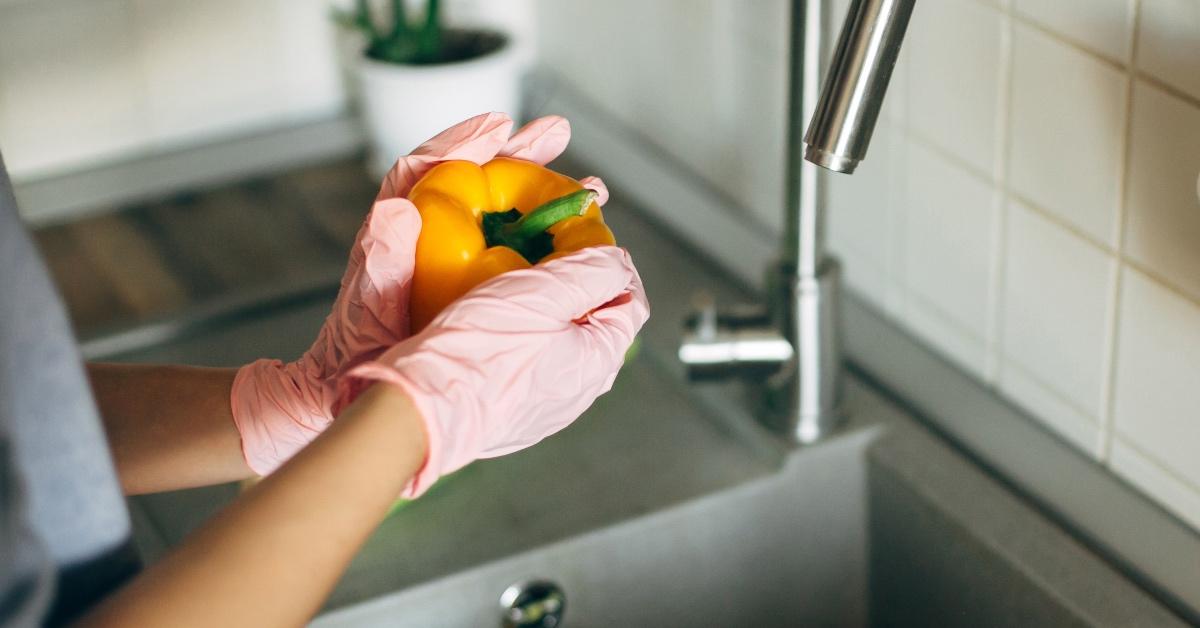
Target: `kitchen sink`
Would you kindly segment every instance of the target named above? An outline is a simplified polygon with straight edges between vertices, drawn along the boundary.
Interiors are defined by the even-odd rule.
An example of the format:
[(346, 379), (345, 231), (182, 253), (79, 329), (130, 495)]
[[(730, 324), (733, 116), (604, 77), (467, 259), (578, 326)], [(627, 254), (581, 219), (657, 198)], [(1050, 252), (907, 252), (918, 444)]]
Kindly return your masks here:
[(509, 585), (537, 578), (559, 586), (566, 598), (562, 625), (575, 627), (608, 626), (856, 626), (867, 623), (867, 528), (863, 455), (878, 431), (867, 429), (788, 460), (782, 468), (758, 478), (659, 511), (539, 547), (416, 586), (384, 598), (331, 612), (313, 623), (318, 627), (381, 626), (501, 626), (500, 595)]
[[(740, 287), (632, 211), (609, 206), (609, 222), (637, 260), (653, 303), (654, 317), (643, 332), (643, 352), (626, 364), (613, 389), (567, 430), (524, 452), (471, 465), (386, 519), (355, 559), (313, 624), (323, 628), (360, 626), (488, 627), (515, 620), (502, 606), (526, 582), (525, 597), (550, 601), (530, 612), (561, 616), (558, 626), (960, 626), (1183, 625), (1165, 607), (858, 375), (847, 377), (846, 427), (832, 438), (800, 449), (786, 446), (755, 423), (738, 384), (689, 385), (672, 355), (691, 292), (704, 285), (726, 300), (744, 296)], [(170, 340), (107, 357), (125, 360), (237, 365), (261, 355), (294, 356), (308, 344), (328, 309), (330, 293), (205, 324)], [(131, 498), (138, 547), (149, 561), (162, 554), (237, 494), (237, 486), (228, 485)]]
[[(623, 626), (697, 627), (702, 626), (1174, 626), (1182, 623), (1140, 590), (956, 452), (915, 425), (889, 403), (857, 383), (851, 383), (851, 413), (875, 419), (855, 425), (836, 439), (785, 455), (778, 468), (738, 484), (646, 514), (423, 581), (384, 596), (330, 610), (312, 624), (323, 628), (370, 626), (474, 627), (503, 625), (502, 593), (512, 585), (535, 580), (555, 585), (565, 598), (561, 625), (574, 627)], [(400, 534), (421, 515), (414, 512), (411, 522), (396, 521), (392, 534)], [(588, 490), (580, 490), (576, 508), (588, 509)], [(469, 492), (474, 481), (464, 478), (455, 491)], [(537, 497), (530, 495), (527, 508), (538, 509)], [(626, 489), (636, 494), (642, 489), (634, 483)], [(443, 534), (457, 535), (452, 524)]]

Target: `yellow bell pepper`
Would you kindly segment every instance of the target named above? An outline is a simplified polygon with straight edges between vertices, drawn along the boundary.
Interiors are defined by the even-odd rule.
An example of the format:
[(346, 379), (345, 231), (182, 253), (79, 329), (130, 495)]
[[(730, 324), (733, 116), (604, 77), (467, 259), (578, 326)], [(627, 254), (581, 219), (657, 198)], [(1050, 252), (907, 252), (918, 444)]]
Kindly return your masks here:
[(422, 217), (422, 228), (417, 244), (411, 299), (412, 331), (420, 331), (446, 306), (478, 284), (504, 272), (522, 268), (590, 246), (615, 244), (613, 234), (605, 224), (593, 191), (584, 189), (579, 182), (539, 165), (519, 159), (499, 157), (481, 166), (468, 161), (448, 161), (435, 166), (412, 189), (409, 196)]

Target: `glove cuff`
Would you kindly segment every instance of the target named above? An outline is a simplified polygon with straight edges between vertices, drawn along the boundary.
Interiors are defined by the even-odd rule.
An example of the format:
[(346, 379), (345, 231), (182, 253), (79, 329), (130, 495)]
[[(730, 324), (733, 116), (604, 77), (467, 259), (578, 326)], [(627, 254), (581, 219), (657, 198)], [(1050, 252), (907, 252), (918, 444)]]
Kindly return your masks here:
[(241, 437), (242, 454), (250, 469), (261, 476), (271, 473), (319, 435), (332, 420), (322, 385), (305, 385), (297, 364), (284, 364), (278, 360), (261, 359), (240, 368), (234, 379), (230, 394), (230, 405), (234, 423)]
[(436, 404), (396, 368), (379, 362), (368, 362), (352, 368), (339, 383), (339, 410), (347, 406), (372, 383), (379, 382), (398, 387), (409, 398), (420, 417), (427, 441), (427, 453), (425, 461), (401, 493), (401, 498), (414, 499), (422, 495), (442, 476), (455, 470), (446, 467), (445, 440), (437, 420)]

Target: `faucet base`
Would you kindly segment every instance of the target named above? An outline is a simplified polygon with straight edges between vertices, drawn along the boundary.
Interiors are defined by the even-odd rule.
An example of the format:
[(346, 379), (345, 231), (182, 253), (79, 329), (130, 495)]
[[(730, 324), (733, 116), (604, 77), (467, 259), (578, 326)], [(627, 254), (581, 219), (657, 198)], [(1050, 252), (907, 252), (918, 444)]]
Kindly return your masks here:
[(780, 300), (772, 306), (775, 314), (784, 325), (785, 334), (795, 349), (793, 356), (776, 372), (763, 383), (759, 419), (767, 426), (795, 443), (806, 444), (820, 440), (835, 430), (843, 422), (841, 403), (843, 392), (840, 298), (841, 266), (835, 258), (828, 257), (823, 260), (815, 276), (796, 277), (790, 264), (782, 264), (772, 281), (772, 294)]

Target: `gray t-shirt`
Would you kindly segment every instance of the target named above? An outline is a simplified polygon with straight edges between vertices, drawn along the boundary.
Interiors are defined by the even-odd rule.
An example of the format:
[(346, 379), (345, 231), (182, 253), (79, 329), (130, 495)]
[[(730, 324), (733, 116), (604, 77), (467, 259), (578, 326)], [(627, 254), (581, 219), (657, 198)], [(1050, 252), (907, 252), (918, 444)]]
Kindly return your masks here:
[(10, 181), (0, 158), (0, 627), (55, 624), (72, 619), (135, 572), (139, 566), (130, 541), (130, 523), (103, 431), (64, 308), (18, 215)]

